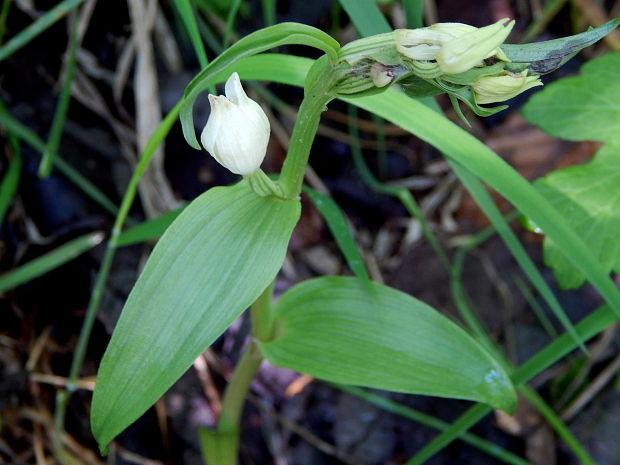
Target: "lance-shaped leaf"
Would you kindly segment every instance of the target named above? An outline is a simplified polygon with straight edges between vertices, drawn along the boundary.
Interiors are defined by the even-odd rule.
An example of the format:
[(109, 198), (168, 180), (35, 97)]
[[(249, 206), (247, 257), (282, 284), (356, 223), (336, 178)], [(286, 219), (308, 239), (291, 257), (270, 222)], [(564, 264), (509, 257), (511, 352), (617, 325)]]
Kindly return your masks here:
[(530, 69), (540, 74), (544, 74), (549, 73), (557, 69), (565, 63), (581, 50), (597, 42), (610, 32), (620, 25), (620, 15), (618, 17), (598, 27), (579, 34), (563, 38), (526, 44), (504, 44), (500, 47), (512, 61), (516, 63), (531, 63)]
[(262, 353), (275, 365), (292, 369), (337, 383), (358, 385), (395, 391), (476, 400), (509, 411), (514, 409), (516, 397), (510, 380), (501, 367), (483, 348), (458, 326), (426, 304), (400, 291), (369, 281), (346, 277), (321, 277), (301, 283), (284, 294), (274, 308), (275, 331), (273, 340), (259, 343)]
[(233, 186), (213, 188), (193, 201), (166, 231), (154, 250), (127, 301), (100, 366), (92, 406), (91, 423), (93, 432), (102, 450), (108, 442), (142, 414), (186, 371), (196, 357), (214, 341), (261, 293), (273, 279), (282, 265), (292, 230), (299, 217), (300, 205), (298, 200), (280, 200), (274, 197), (259, 197), (243, 181)]

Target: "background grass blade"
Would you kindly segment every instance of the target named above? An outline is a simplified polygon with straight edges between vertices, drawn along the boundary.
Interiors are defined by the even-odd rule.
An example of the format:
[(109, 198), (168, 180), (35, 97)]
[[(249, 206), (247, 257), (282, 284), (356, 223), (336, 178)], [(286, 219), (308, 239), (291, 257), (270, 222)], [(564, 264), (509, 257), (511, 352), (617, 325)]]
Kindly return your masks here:
[(101, 243), (104, 237), (103, 232), (93, 232), (70, 241), (54, 250), (43, 255), (1, 276), (0, 277), (0, 293), (38, 277), (64, 264)]
[(483, 180), (508, 200), (517, 208), (536, 223), (564, 252), (569, 260), (588, 278), (620, 316), (620, 292), (584, 242), (567, 223), (564, 219), (534, 187), (491, 150), (475, 138), (442, 116), (415, 100), (403, 98), (402, 94), (392, 88), (379, 95), (347, 99), (342, 99), (368, 111), (376, 113), (387, 120), (407, 130), (437, 148), (453, 160), (467, 167), (470, 172)]
[(190, 1), (191, 0), (175, 0), (174, 4), (182, 19), (185, 28), (189, 36), (200, 66), (202, 70), (208, 65), (208, 61), (206, 52), (198, 27)]
[(590, 456), (582, 445), (573, 435), (565, 424), (537, 392), (525, 385), (523, 385), (518, 391), (542, 414), (545, 419), (579, 459), (583, 465), (596, 465), (596, 463)]
[(13, 0), (3, 0), (2, 5), (0, 12), (0, 45), (2, 44), (6, 30), (6, 26), (8, 15), (12, 1)]
[(517, 238), (500, 212), (481, 182), (464, 167), (456, 162), (450, 163), (455, 173), (490, 221), (509, 249), (511, 253), (525, 274), (544, 299), (563, 326), (579, 345), (585, 352), (585, 345), (578, 337), (572, 324), (554, 294)]
[(79, 6), (85, 0), (63, 0), (47, 12), (41, 16), (30, 25), (22, 30), (5, 44), (0, 49), (0, 62), (28, 43), (70, 12)]
[(262, 0), (262, 7), (263, 15), (265, 26), (271, 26), (275, 24), (276, 20), (276, 0)]
[[(479, 404), (471, 408), (457, 419), (452, 425), (429, 443), (405, 464), (407, 465), (421, 465), (456, 439), (487, 415), (492, 410), (485, 405)], [(578, 346), (569, 334), (564, 334), (540, 351), (512, 373), (511, 378), (514, 384), (518, 386), (524, 383), (562, 358)], [(586, 341), (619, 319), (609, 306), (602, 306), (574, 326), (580, 340)]]
[[(354, 386), (333, 384), (336, 388), (354, 396), (362, 399), (384, 410), (422, 424), (436, 430), (442, 431), (448, 428), (451, 424), (444, 421), (411, 408), (396, 402), (390, 399), (361, 388)], [(505, 463), (513, 465), (531, 465), (529, 462), (506, 450), (492, 442), (470, 433), (464, 433), (459, 439), (466, 443), (479, 449), (489, 455)]]
[(341, 251), (345, 257), (350, 268), (357, 277), (364, 279), (369, 279), (369, 277), (362, 257), (343, 213), (333, 199), (329, 196), (320, 193), (308, 187), (304, 187), (304, 191), (310, 198), (325, 220)]
[(4, 176), (0, 185), (0, 225), (2, 224), (5, 215), (16, 192), (18, 187), (21, 174), (22, 162), (22, 158), (18, 140), (12, 134), (8, 134), (8, 138), (12, 151), (13, 158), (9, 161), (9, 166)]
[(392, 31), (391, 27), (379, 9), (375, 0), (340, 0), (340, 3), (349, 16), (360, 36), (363, 37)]
[(126, 246), (160, 238), (168, 227), (179, 215), (182, 212), (183, 208), (178, 208), (178, 209), (170, 211), (156, 218), (138, 224), (124, 231), (117, 236), (115, 240), (115, 245), (118, 247)]
[(232, 32), (234, 27), (235, 21), (239, 11), (241, 4), (241, 0), (232, 0), (228, 14), (222, 42), (222, 47), (225, 48), (229, 45), (232, 36)]
[(423, 27), (424, 0), (403, 0), (403, 5), (405, 10), (407, 25), (409, 29), (418, 28)]
[(39, 166), (38, 172), (40, 177), (47, 177), (51, 172), (53, 162), (60, 144), (71, 96), (71, 92), (76, 62), (76, 56), (78, 44), (78, 14), (73, 10), (70, 15), (70, 32), (66, 66), (64, 75), (63, 84), (56, 108), (47, 144), (41, 160)]
[(450, 263), (445, 251), (430, 228), (422, 212), (410, 191), (403, 187), (392, 186), (382, 183), (376, 179), (365, 162), (359, 142), (359, 131), (357, 125), (357, 109), (354, 105), (349, 105), (348, 113), (349, 123), (349, 134), (353, 142), (350, 146), (350, 150), (352, 155), (355, 166), (362, 180), (373, 190), (379, 193), (392, 196), (398, 199), (403, 205), (411, 217), (416, 219), (420, 224), (424, 236), (446, 268), (449, 269)]
[[(110, 213), (115, 214), (118, 212), (118, 207), (102, 192), (91, 182), (58, 156), (53, 158), (53, 164), (58, 170), (92, 199)], [(46, 146), (43, 140), (36, 135), (33, 131), (14, 118), (0, 102), (0, 125), (15, 136), (29, 145), (41, 154), (44, 153)]]

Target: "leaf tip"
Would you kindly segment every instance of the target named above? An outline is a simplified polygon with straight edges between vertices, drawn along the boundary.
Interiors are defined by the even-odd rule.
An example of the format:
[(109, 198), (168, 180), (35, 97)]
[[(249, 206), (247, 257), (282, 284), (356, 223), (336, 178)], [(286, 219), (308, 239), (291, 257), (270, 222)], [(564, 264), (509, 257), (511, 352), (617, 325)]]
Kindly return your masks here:
[(485, 394), (485, 402), (493, 407), (504, 411), (509, 414), (513, 414), (516, 408), (517, 402), (517, 396), (513, 385), (509, 377), (499, 367), (493, 367), (484, 376), (481, 385), (482, 390)]

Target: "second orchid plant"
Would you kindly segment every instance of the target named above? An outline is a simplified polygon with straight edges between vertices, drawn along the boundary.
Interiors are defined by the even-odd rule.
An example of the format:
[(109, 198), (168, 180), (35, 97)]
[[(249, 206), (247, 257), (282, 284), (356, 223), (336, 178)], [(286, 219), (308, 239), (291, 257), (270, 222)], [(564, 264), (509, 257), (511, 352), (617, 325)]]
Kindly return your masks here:
[[(503, 365), (460, 327), (434, 309), (411, 296), (369, 280), (363, 269), (355, 277), (325, 276), (301, 282), (284, 293), (274, 305), (272, 298), (273, 282), (284, 261), (289, 240), (300, 215), (300, 196), (305, 171), (322, 110), (335, 98), (379, 108), (383, 92), (405, 99), (447, 94), (461, 117), (460, 101), (478, 115), (490, 115), (506, 107), (482, 107), (511, 98), (541, 84), (539, 76), (558, 67), (580, 49), (603, 37), (616, 23), (564, 40), (520, 46), (504, 44), (515, 22), (504, 19), (482, 29), (460, 23), (442, 23), (415, 30), (399, 30), (355, 41), (341, 47), (333, 38), (314, 28), (287, 22), (250, 34), (225, 51), (187, 86), (180, 116), (188, 143), (199, 150), (192, 114), (193, 101), (208, 87), (225, 80), (225, 96), (209, 96), (212, 112), (200, 138), (203, 146), (221, 165), (244, 178), (238, 184), (213, 188), (194, 200), (166, 231), (152, 253), (126, 303), (100, 367), (92, 407), (92, 429), (103, 451), (108, 443), (149, 408), (232, 323), (249, 306), (253, 335), (226, 388), (216, 430), (202, 430), (205, 460), (211, 465), (236, 465), (242, 407), (252, 380), (263, 360), (329, 381), (402, 392), (480, 401), (512, 413), (517, 396)], [(278, 178), (269, 177), (260, 169), (271, 133), (268, 120), (260, 105), (245, 94), (236, 70), (250, 79), (280, 79), (284, 83), (303, 85), (305, 94), (292, 134), (288, 154)], [(302, 44), (320, 49), (326, 54), (314, 62), (296, 57), (257, 55), (284, 44)], [(274, 74), (273, 67), (280, 60), (289, 64)], [(543, 228), (546, 218), (536, 218)]]

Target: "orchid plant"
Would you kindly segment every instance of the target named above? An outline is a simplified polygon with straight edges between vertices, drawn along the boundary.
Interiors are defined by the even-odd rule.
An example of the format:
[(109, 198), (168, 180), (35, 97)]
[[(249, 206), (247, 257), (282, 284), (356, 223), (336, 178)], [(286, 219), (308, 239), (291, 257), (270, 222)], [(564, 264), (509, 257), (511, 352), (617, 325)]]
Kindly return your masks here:
[[(464, 103), (475, 113), (484, 117), (506, 108), (481, 106), (504, 101), (541, 84), (539, 76), (560, 66), (582, 48), (595, 42), (616, 26), (618, 21), (567, 39), (519, 46), (504, 44), (515, 22), (503, 19), (482, 29), (459, 23), (441, 23), (414, 30), (399, 30), (354, 41), (342, 47), (329, 35), (306, 25), (286, 23), (262, 29), (238, 41), (210, 64), (187, 87), (180, 112), (186, 142), (200, 150), (191, 111), (197, 96), (214, 84), (225, 81), (225, 96), (208, 95), (212, 111), (200, 138), (203, 146), (218, 163), (244, 178), (234, 185), (213, 188), (194, 200), (168, 228), (156, 246), (129, 297), (100, 366), (92, 407), (92, 428), (103, 452), (109, 442), (147, 409), (190, 367), (194, 359), (217, 339), (246, 308), (250, 308), (253, 335), (225, 391), (217, 429), (201, 431), (206, 462), (211, 465), (236, 464), (243, 403), (252, 380), (263, 360), (335, 383), (371, 387), (407, 393), (466, 399), (481, 402), (510, 413), (514, 411), (517, 399), (506, 364), (454, 322), (416, 298), (369, 279), (364, 267), (350, 263), (355, 276), (325, 276), (298, 283), (272, 303), (273, 282), (283, 263), (291, 234), (300, 216), (300, 198), (305, 170), (322, 111), (336, 97), (390, 118), (391, 112), (414, 111), (419, 137), (434, 140), (439, 131), (445, 152), (462, 155), (453, 162), (464, 178), (479, 177), (508, 198), (558, 244), (572, 251), (568, 259), (585, 274), (619, 313), (620, 303), (615, 286), (595, 265), (585, 246), (541, 195), (493, 153), (479, 148), (477, 141), (415, 99), (447, 93), (456, 111), (466, 121), (458, 102)], [(260, 169), (270, 136), (269, 122), (261, 106), (246, 95), (240, 79), (268, 79), (304, 86), (305, 95), (294, 127), (287, 156), (279, 176), (270, 177)], [(316, 61), (292, 56), (262, 54), (267, 50), (285, 44), (309, 45), (326, 53)], [(467, 145), (459, 149), (449, 138), (455, 132)]]

